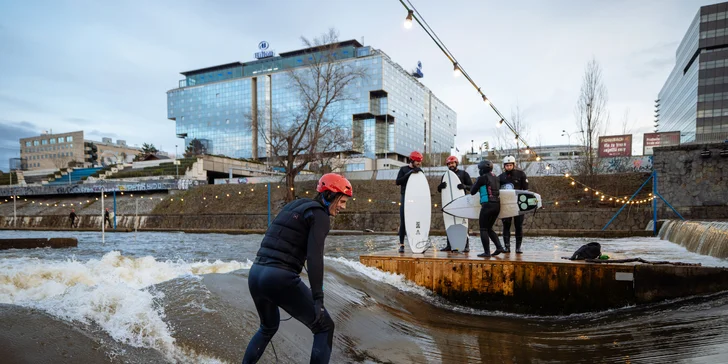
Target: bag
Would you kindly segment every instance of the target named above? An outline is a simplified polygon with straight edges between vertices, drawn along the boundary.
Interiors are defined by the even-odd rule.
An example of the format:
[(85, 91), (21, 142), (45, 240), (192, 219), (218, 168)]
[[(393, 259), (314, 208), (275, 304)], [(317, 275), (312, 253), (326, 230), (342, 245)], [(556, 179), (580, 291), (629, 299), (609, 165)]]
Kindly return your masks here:
[(601, 254), (601, 248), (600, 243), (592, 242), (582, 246), (568, 259), (572, 260), (597, 259)]

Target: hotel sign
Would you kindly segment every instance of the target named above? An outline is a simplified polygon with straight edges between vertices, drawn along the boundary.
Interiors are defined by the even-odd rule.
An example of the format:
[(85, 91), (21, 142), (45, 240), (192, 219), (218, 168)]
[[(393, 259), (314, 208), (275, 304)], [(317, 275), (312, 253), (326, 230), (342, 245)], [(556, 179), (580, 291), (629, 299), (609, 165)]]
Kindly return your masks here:
[(273, 51), (268, 50), (270, 45), (267, 41), (261, 41), (258, 46), (259, 50), (260, 51), (255, 53), (255, 58), (258, 59), (273, 57), (276, 55)]

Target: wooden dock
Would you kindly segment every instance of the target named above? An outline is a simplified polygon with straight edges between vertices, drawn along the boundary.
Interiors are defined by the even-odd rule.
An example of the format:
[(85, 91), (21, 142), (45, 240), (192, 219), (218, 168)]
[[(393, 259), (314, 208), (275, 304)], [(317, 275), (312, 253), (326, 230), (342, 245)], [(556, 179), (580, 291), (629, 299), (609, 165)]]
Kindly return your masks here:
[(9, 249), (23, 249), (44, 248), (48, 247), (53, 248), (62, 248), (77, 247), (79, 241), (75, 238), (18, 238), (14, 239), (0, 239), (0, 250)]
[[(425, 287), (450, 301), (467, 307), (546, 315), (595, 311), (654, 302), (668, 299), (715, 293), (728, 290), (728, 268), (716, 268), (696, 266), (660, 265), (637, 263), (593, 263), (560, 259), (567, 253), (559, 252), (533, 252), (502, 254), (497, 257), (480, 258), (474, 253), (467, 254), (429, 251), (424, 254), (400, 253), (388, 251), (359, 256), (361, 264), (392, 273), (401, 274), (418, 285)], [(613, 260), (623, 258), (610, 255)]]

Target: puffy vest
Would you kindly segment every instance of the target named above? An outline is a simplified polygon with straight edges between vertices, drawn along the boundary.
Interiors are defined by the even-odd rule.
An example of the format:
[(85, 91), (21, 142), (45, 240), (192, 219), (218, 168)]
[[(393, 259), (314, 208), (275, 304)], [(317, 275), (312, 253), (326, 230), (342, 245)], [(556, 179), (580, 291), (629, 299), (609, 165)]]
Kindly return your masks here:
[(286, 205), (273, 221), (267, 230), (263, 239), (255, 261), (256, 264), (273, 266), (289, 270), (300, 274), (306, 260), (309, 228), (304, 216), (307, 210), (317, 208), (326, 209), (321, 203), (310, 199), (298, 199)]

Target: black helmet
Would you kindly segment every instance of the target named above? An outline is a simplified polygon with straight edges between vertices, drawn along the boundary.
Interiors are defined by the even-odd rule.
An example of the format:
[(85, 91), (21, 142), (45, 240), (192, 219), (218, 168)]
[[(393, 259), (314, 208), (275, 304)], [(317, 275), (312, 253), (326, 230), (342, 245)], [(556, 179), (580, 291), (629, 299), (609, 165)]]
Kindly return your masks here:
[(488, 173), (492, 172), (493, 168), (493, 163), (487, 160), (482, 160), (478, 165), (479, 172), (481, 176)]

